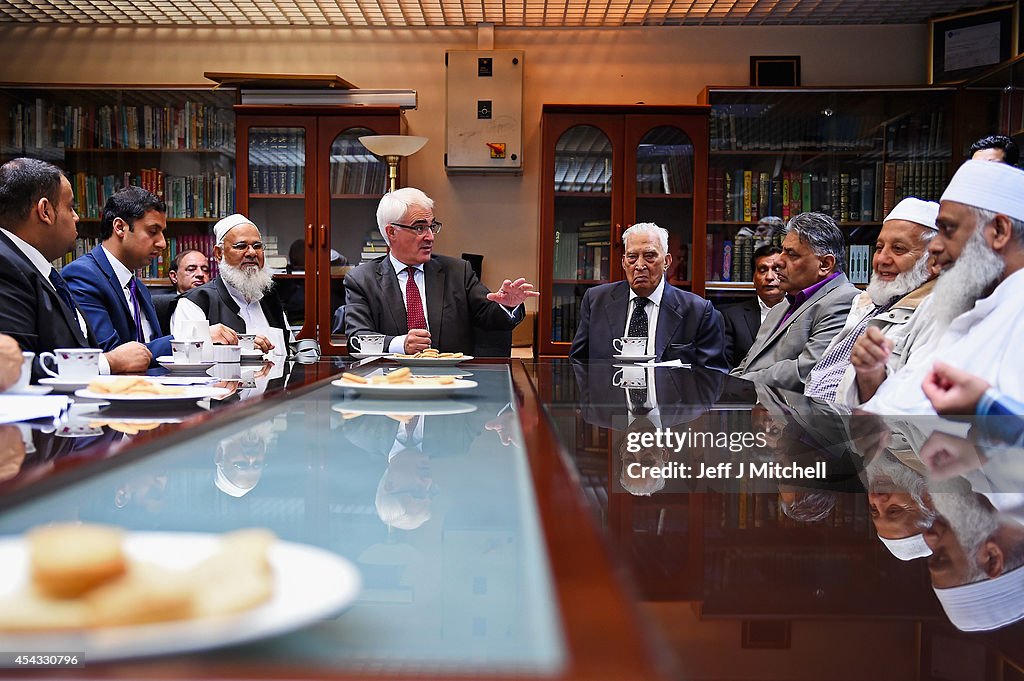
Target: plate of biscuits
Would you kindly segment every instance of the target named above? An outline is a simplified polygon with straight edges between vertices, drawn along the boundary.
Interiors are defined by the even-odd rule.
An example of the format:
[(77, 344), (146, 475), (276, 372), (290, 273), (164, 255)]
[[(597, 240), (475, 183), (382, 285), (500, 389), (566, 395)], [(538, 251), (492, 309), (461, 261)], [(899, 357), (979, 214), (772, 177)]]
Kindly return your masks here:
[(124, 532), (115, 527), (84, 524), (59, 524), (33, 529), (24, 536), (0, 538), (0, 564), (4, 564), (5, 580), (0, 585), (0, 640), (13, 651), (83, 651), (86, 663), (205, 650), (281, 634), (333, 616), (354, 602), (361, 586), (359, 573), (348, 560), (317, 547), (280, 541), (268, 530), (250, 529), (222, 535), (168, 532)]
[(90, 382), (86, 388), (77, 390), (74, 394), (78, 397), (107, 400), (112, 402), (131, 403), (142, 402), (193, 401), (211, 397), (221, 397), (227, 394), (227, 390), (204, 385), (166, 385), (157, 380), (141, 376), (100, 377)]
[(411, 399), (444, 397), (457, 392), (464, 391), (477, 387), (477, 382), (448, 376), (415, 376), (407, 366), (388, 373), (365, 376), (345, 372), (341, 379), (333, 381), (333, 385), (353, 390), (361, 397), (392, 399)]
[(459, 363), (475, 359), (474, 356), (464, 354), (460, 352), (456, 353), (442, 352), (434, 348), (430, 348), (413, 354), (394, 354), (387, 358), (396, 361), (406, 366), (453, 366)]

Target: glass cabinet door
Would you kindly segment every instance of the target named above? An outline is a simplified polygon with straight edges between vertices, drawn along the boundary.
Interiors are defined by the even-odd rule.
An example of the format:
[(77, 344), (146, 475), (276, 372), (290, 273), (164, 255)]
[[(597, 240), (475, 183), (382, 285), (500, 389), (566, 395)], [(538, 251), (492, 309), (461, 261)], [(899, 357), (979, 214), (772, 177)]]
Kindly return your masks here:
[(655, 127), (644, 134), (636, 148), (634, 223), (655, 223), (669, 232), (669, 253), (673, 258), (667, 274), (668, 284), (690, 289), (692, 276), (694, 157), (694, 145), (687, 133), (677, 127), (665, 125)]
[(290, 325), (295, 329), (301, 327), (300, 337), (312, 337), (315, 332), (315, 292), (306, 290), (304, 283), (306, 271), (315, 252), (313, 248), (312, 219), (315, 204), (306, 200), (308, 188), (307, 147), (312, 131), (309, 125), (261, 125), (247, 124), (244, 131), (247, 163), (245, 179), (246, 187), (244, 200), (239, 200), (240, 209), (260, 229), (265, 248), (266, 266), (271, 269)]
[[(318, 225), (318, 261), (320, 265), (320, 318), (329, 321), (329, 326), (320, 326), (320, 342), (323, 349), (333, 348), (338, 353), (346, 346), (343, 326), (344, 274), (353, 267), (386, 255), (387, 245), (377, 226), (376, 210), (381, 197), (387, 190), (388, 172), (387, 164), (369, 152), (359, 140), (360, 136), (379, 134), (364, 125), (354, 125), (324, 139), (329, 139), (329, 220), (321, 213)], [(329, 271), (329, 292), (324, 293), (324, 285)]]
[(577, 328), (581, 298), (588, 288), (618, 278), (612, 271), (612, 240), (613, 209), (612, 194), (614, 158), (612, 141), (604, 130), (594, 125), (581, 124), (573, 126), (560, 135), (555, 145), (554, 162), (553, 213), (554, 237), (550, 342), (571, 342)]

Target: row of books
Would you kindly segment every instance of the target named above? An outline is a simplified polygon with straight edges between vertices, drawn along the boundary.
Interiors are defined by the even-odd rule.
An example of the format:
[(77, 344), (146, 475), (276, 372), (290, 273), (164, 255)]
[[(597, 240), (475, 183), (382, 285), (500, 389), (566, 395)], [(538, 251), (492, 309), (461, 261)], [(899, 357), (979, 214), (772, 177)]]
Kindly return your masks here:
[(637, 194), (691, 194), (693, 189), (693, 171), (692, 156), (687, 154), (677, 154), (666, 157), (666, 161), (649, 163), (637, 161)]
[[(213, 255), (214, 238), (212, 234), (170, 236), (166, 237), (166, 246), (159, 257), (152, 260), (149, 266), (136, 271), (137, 276), (149, 279), (167, 279), (168, 267), (178, 253), (187, 250), (198, 250), (207, 255), (211, 270), (211, 278), (217, 276), (218, 269), (216, 260)], [(55, 268), (60, 269), (77, 258), (89, 252), (99, 245), (101, 241), (98, 237), (81, 237), (76, 240), (72, 249), (60, 259), (53, 262)]]
[(583, 222), (577, 230), (568, 229), (562, 222), (556, 223), (553, 274), (555, 279), (568, 280), (606, 280), (610, 277), (611, 227), (609, 220), (592, 220)]
[(74, 174), (72, 180), (80, 216), (87, 219), (98, 219), (107, 200), (113, 193), (129, 185), (141, 186), (166, 201), (168, 218), (219, 218), (235, 212), (234, 177), (229, 174), (213, 173), (183, 176), (171, 176), (156, 168), (140, 169), (138, 176), (128, 172), (118, 175), (95, 176), (80, 172)]
[(607, 193), (611, 191), (612, 175), (612, 159), (610, 154), (560, 154), (555, 157), (554, 192), (574, 192)]
[(360, 256), (360, 264), (374, 260), (387, 254), (388, 250), (387, 243), (376, 227), (369, 229), (363, 243), (362, 250)]
[(907, 153), (924, 156), (935, 154), (949, 156), (949, 135), (945, 128), (943, 112), (937, 111), (908, 114), (896, 120), (884, 121), (882, 117), (859, 114), (842, 114), (822, 115), (817, 111), (807, 115), (793, 115), (792, 111), (769, 105), (715, 105), (710, 114), (710, 151), (770, 150), (785, 151), (849, 151), (887, 153)]
[(774, 176), (768, 171), (714, 167), (709, 171), (709, 222), (733, 221), (755, 222), (763, 216), (774, 215), (787, 219), (801, 212), (813, 211), (825, 213), (842, 222), (879, 222), (903, 197), (912, 196), (928, 200), (938, 200), (948, 177), (948, 164), (943, 161), (906, 161), (902, 162), (879, 162), (846, 171), (780, 171)]
[(579, 322), (579, 311), (581, 296), (573, 294), (554, 294), (552, 300), (552, 332), (551, 341), (556, 342), (571, 342), (575, 335)]
[(14, 148), (115, 149), (190, 149), (221, 150), (233, 154), (235, 139), (234, 117), (231, 111), (200, 102), (186, 101), (181, 106), (124, 105), (107, 105), (99, 106), (65, 105), (37, 98), (33, 103), (14, 103), (9, 108), (9, 142)]
[(736, 529), (771, 528), (806, 528), (811, 532), (824, 525), (866, 532), (871, 528), (870, 513), (866, 494), (836, 494), (836, 505), (823, 524), (800, 523), (786, 516), (778, 500), (778, 495), (769, 493), (739, 492), (731, 494), (705, 494), (705, 538), (713, 538), (715, 527), (727, 530)]
[(271, 130), (252, 132), (249, 137), (249, 192), (255, 194), (304, 194), (304, 189), (306, 164), (305, 159), (305, 137), (303, 131)]
[(332, 162), (330, 168), (330, 190), (332, 195), (345, 195), (349, 194), (364, 195), (382, 195), (387, 191), (388, 181), (388, 169), (387, 164), (379, 161), (372, 160), (341, 163)]
[[(709, 281), (748, 282), (753, 281), (753, 267), (752, 260), (755, 243), (754, 238), (747, 236), (738, 236), (734, 239), (725, 239), (721, 233), (716, 232), (707, 234), (706, 273)], [(869, 244), (850, 244), (847, 248), (845, 271), (850, 281), (855, 284), (867, 284), (870, 280), (872, 269), (873, 246)], [(776, 236), (773, 240), (774, 245), (781, 246), (783, 236)]]

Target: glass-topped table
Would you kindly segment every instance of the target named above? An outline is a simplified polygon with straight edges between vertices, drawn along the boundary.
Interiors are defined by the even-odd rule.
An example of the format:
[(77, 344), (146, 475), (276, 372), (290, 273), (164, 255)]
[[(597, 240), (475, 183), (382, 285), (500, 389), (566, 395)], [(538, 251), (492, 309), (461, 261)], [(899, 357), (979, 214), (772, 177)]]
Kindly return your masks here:
[[(346, 359), (294, 366), (266, 390), (131, 436), (105, 428), (75, 440), (35, 428), (21, 473), (0, 485), (0, 536), (16, 536), (32, 526), (69, 519), (112, 524), (134, 531), (221, 533), (241, 527), (268, 527), (284, 540), (321, 547), (354, 563), (363, 580), (356, 603), (333, 618), (257, 643), (62, 670), (59, 675), (101, 678), (242, 678), (860, 679), (996, 679), (1020, 674), (1024, 636), (1020, 622), (965, 632), (963, 613), (947, 615), (933, 589), (957, 585), (958, 573), (938, 559), (899, 560), (928, 543), (956, 569), (955, 534), (966, 532), (942, 492), (971, 503), (990, 496), (1009, 510), (997, 515), (1007, 556), (1024, 543), (1011, 494), (1024, 492), (1024, 457), (1019, 449), (987, 440), (982, 424), (938, 436), (933, 422), (847, 415), (797, 395), (698, 369), (630, 367), (544, 358), (533, 362), (472, 362), (457, 367), (480, 385), (465, 393), (432, 400), (369, 400), (329, 383), (345, 369), (365, 374), (397, 368), (381, 360), (354, 368)], [(805, 466), (809, 480), (750, 473)], [(1024, 603), (1024, 592), (1011, 582), (999, 604)], [(680, 472), (687, 465), (691, 474), (658, 478), (650, 468)], [(709, 440), (657, 441), (668, 433)]]

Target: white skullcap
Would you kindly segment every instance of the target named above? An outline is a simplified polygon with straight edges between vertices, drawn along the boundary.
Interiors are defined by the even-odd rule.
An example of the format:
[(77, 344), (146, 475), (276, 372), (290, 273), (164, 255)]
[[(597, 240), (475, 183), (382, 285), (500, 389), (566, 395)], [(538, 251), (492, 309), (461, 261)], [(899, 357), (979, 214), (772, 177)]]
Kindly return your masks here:
[(1024, 220), (1024, 171), (1002, 163), (978, 160), (967, 160), (957, 171), (949, 183), (940, 200), (956, 202), (1007, 216), (1019, 220)]
[(222, 468), (218, 465), (216, 468), (215, 480), (215, 484), (218, 489), (232, 497), (239, 498), (251, 491), (255, 485), (247, 488), (240, 486), (228, 479)]
[(962, 631), (989, 631), (1006, 626), (1024, 618), (1024, 569), (1019, 568), (995, 578), (960, 586), (942, 589), (933, 589), (951, 622)]
[(909, 537), (898, 539), (889, 539), (879, 536), (879, 538), (893, 556), (904, 561), (908, 561), (929, 556), (932, 552), (925, 542), (922, 533), (918, 533)]
[(885, 218), (883, 222), (894, 220), (902, 220), (909, 221), (927, 228), (937, 231), (936, 220), (940, 205), (936, 202), (926, 201), (913, 197), (907, 197), (898, 203)]
[(240, 225), (249, 224), (257, 227), (250, 219), (241, 214), (236, 213), (223, 218), (216, 223), (213, 229), (215, 237), (215, 244), (221, 244), (228, 232), (235, 227)]

